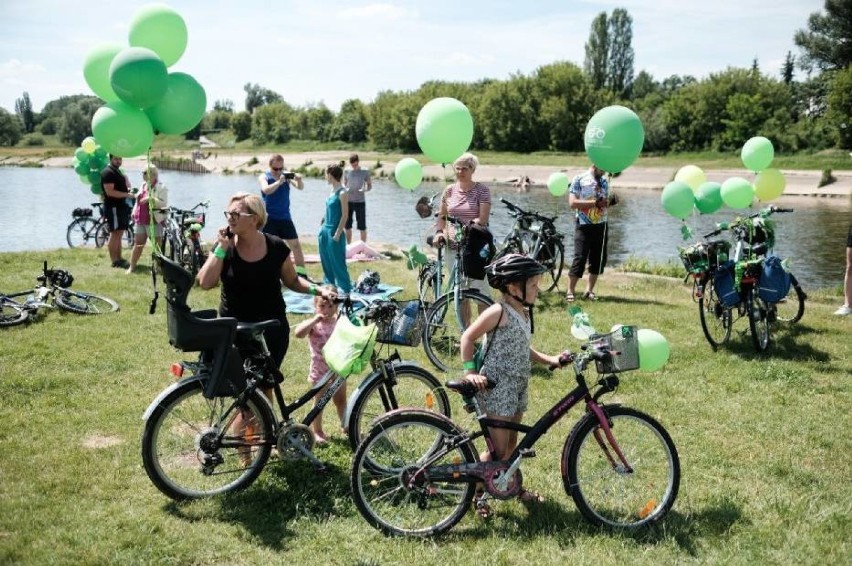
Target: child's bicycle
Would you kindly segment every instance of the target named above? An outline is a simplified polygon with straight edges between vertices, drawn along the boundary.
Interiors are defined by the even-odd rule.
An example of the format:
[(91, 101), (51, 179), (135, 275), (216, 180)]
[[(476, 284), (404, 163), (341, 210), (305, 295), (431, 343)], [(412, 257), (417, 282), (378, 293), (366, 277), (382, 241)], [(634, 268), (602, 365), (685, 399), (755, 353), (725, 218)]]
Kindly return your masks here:
[[(536, 456), (534, 444), (575, 405), (583, 401), (586, 409), (564, 443), (560, 464), (564, 488), (584, 516), (593, 523), (631, 530), (660, 520), (670, 510), (678, 494), (680, 478), (679, 458), (674, 444), (664, 427), (647, 414), (615, 403), (609, 406), (598, 402), (603, 395), (615, 391), (620, 383), (616, 373), (639, 368), (637, 328), (627, 325), (608, 335), (597, 335), (576, 354), (565, 353), (559, 360), (564, 364), (573, 362), (577, 386), (544, 413), (533, 426), (487, 418), (476, 396), (476, 387), (465, 381), (448, 381), (447, 387), (462, 394), (466, 411), (475, 413), (480, 430), (466, 431), (443, 415), (417, 409), (399, 409), (379, 418), (356, 452), (352, 467), (352, 493), (358, 510), (371, 525), (387, 533), (397, 535), (430, 536), (441, 534), (459, 522), (474, 502), (479, 509), (488, 505), (488, 498), (511, 499), (522, 493), (523, 481), (520, 468), (524, 459)], [(474, 440), (483, 436), (493, 459), (495, 455), (488, 427), (516, 430), (525, 435), (506, 461), (480, 461)], [(587, 385), (583, 373), (593, 361), (602, 378), (591, 388)], [(484, 487), (484, 494), (476, 493), (477, 484)]]
[[(182, 351), (202, 351), (199, 361), (173, 364), (173, 373), (181, 379), (162, 391), (145, 411), (142, 441), (142, 459), (147, 474), (155, 486), (166, 495), (177, 500), (201, 498), (248, 487), (260, 474), (275, 447), (281, 460), (308, 460), (320, 471), (326, 467), (313, 453), (314, 435), (308, 426), (330, 401), (347, 377), (330, 372), (290, 404), (285, 401), (280, 385), (284, 378), (272, 360), (263, 338), (263, 330), (281, 323), (276, 320), (253, 323), (239, 323), (233, 318), (216, 318), (216, 310), (191, 311), (185, 300), (194, 282), (192, 275), (176, 263), (160, 255), (156, 260), (166, 288), (169, 342)], [(412, 363), (401, 361), (397, 352), (381, 359), (374, 350), (370, 360), (373, 370), (350, 395), (344, 420), (353, 449), (374, 417), (401, 406), (416, 406), (450, 415), (449, 400), (439, 381), (428, 372)], [(398, 307), (393, 301), (365, 307), (359, 316), (366, 321), (377, 320), (377, 328), (385, 326), (396, 316)], [(314, 399), (317, 393), (328, 384), (328, 391), (299, 423), (293, 413)], [(344, 312), (351, 315), (354, 307), (351, 302), (344, 302)], [(272, 391), (270, 399), (263, 390)], [(273, 407), (277, 404), (280, 418)]]

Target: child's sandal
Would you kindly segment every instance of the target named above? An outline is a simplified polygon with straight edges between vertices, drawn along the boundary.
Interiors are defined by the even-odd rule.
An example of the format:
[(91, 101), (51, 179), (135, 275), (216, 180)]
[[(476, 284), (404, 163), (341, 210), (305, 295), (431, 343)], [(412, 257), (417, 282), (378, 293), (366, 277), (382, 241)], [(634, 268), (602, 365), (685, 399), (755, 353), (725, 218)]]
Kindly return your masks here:
[(528, 490), (522, 489), (518, 495), (517, 498), (520, 502), (525, 503), (544, 503), (545, 499), (542, 495), (535, 491)]

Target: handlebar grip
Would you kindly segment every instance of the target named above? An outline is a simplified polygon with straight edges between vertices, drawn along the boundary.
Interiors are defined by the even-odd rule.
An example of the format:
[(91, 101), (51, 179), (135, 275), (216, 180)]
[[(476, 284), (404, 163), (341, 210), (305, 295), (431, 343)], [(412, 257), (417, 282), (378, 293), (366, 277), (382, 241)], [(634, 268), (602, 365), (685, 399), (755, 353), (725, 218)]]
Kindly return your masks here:
[(569, 351), (565, 351), (560, 355), (558, 359), (559, 363), (556, 365), (550, 365), (548, 369), (551, 371), (558, 369), (572, 363), (575, 357), (573, 353)]

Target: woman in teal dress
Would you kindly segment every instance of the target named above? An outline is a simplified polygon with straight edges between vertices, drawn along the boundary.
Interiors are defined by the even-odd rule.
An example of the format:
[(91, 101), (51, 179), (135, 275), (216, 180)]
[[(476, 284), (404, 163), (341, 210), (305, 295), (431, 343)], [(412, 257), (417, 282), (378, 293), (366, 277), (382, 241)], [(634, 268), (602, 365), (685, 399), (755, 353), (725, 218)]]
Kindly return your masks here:
[(341, 293), (348, 295), (351, 290), (351, 281), (346, 264), (346, 241), (343, 237), (346, 219), (348, 218), (348, 198), (345, 187), (341, 183), (343, 171), (339, 165), (334, 164), (326, 167), (326, 180), (332, 187), (331, 193), (325, 202), (325, 214), (322, 225), (318, 234), (318, 245), (324, 277), (324, 283), (336, 285)]

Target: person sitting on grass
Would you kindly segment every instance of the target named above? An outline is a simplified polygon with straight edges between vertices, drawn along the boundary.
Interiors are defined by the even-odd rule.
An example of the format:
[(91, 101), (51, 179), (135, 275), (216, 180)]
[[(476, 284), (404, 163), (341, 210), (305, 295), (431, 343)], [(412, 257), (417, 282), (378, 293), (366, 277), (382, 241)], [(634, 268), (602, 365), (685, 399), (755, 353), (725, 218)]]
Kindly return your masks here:
[[(533, 327), (532, 309), (537, 297), (541, 274), (546, 272), (547, 268), (533, 259), (521, 254), (508, 254), (486, 267), (488, 284), (502, 293), (502, 300), (484, 311), (461, 336), (461, 351), (466, 380), (477, 386), (479, 399), (489, 419), (520, 423), (528, 405), (528, 390), (532, 361), (551, 366), (560, 366), (558, 356), (544, 355), (530, 346)], [(517, 431), (490, 427), (489, 431), (497, 459), (506, 460), (517, 446)], [(482, 367), (477, 371), (474, 355), (476, 342), (488, 332)], [(522, 490), (517, 497), (523, 502), (544, 502), (543, 497), (534, 491)], [(490, 517), (490, 509), (478, 493), (477, 510), (482, 518)], [(479, 455), (482, 461), (491, 461), (491, 454), (487, 451)], [(488, 378), (497, 383), (495, 388), (486, 390)]]

